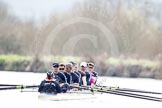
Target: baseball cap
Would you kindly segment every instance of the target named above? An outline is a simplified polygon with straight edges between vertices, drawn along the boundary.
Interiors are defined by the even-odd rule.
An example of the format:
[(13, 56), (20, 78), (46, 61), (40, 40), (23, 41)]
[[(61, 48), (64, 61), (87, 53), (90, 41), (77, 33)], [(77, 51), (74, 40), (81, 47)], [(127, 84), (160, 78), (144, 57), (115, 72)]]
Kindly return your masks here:
[(51, 65), (53, 65), (53, 67), (59, 67), (59, 63), (57, 62), (55, 62)]
[(88, 67), (92, 67), (93, 68), (94, 67), (94, 63), (90, 62), (89, 64), (88, 62)]
[(87, 67), (87, 63), (85, 62), (81, 62), (80, 65), (80, 67)]

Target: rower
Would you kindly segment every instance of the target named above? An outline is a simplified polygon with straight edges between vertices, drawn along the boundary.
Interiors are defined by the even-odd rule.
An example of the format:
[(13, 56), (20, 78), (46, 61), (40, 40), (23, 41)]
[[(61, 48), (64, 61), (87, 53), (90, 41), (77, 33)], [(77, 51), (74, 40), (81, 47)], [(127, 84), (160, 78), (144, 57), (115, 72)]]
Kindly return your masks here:
[(41, 83), (39, 87), (38, 92), (43, 93), (50, 94), (54, 94), (61, 93), (61, 87), (60, 86), (54, 77), (54, 75), (52, 71), (48, 71), (47, 74), (46, 80), (45, 78)]
[(96, 84), (98, 76), (98, 74), (95, 70), (94, 72), (94, 65), (95, 67), (94, 63), (90, 62), (89, 64), (88, 62), (88, 68), (87, 69), (90, 74), (90, 78), (91, 76), (90, 81), (90, 85), (92, 86)]
[(80, 81), (81, 75), (78, 71), (78, 68), (77, 63), (76, 63), (72, 61), (70, 62), (72, 65), (72, 71), (76, 74), (78, 75)]
[(66, 65), (66, 72), (70, 73), (71, 77), (71, 83), (69, 83), (77, 86), (79, 86), (79, 80), (80, 82), (79, 76), (75, 73), (74, 73), (72, 64), (70, 63)]
[(80, 71), (77, 71), (81, 74), (80, 83), (79, 85), (82, 86), (80, 85), (87, 86), (88, 77), (87, 79), (88, 75), (87, 73), (86, 75), (87, 71), (86, 73), (87, 63), (85, 62), (81, 62), (80, 65)]
[(64, 73), (67, 79), (67, 83), (70, 84), (72, 83), (72, 79), (71, 72), (72, 66), (71, 68), (68, 64), (64, 67), (66, 67), (66, 69)]
[[(63, 69), (60, 73), (59, 70), (59, 63), (55, 62), (53, 64), (52, 70), (53, 68), (54, 75), (56, 76), (56, 80), (60, 83), (59, 84), (63, 83), (67, 83), (67, 81), (66, 77), (63, 72)], [(61, 65), (60, 67), (62, 70), (64, 66)]]
[(65, 69), (65, 64), (64, 63), (60, 63), (59, 66), (59, 72), (63, 73), (64, 75)]

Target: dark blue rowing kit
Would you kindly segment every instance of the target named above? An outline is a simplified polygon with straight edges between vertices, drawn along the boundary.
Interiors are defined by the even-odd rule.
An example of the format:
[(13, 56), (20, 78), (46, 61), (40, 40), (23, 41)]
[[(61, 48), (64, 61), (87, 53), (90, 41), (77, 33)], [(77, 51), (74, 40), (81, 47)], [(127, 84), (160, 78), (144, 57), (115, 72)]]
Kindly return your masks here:
[(81, 74), (79, 72), (75, 71), (74, 74), (75, 72), (78, 76), (80, 80), (81, 77)]
[(91, 82), (91, 76), (89, 72), (85, 72), (86, 77), (87, 85), (91, 85), (90, 80)]
[(45, 80), (42, 81), (39, 87), (38, 92), (43, 93), (50, 94), (54, 94), (61, 93), (61, 88), (59, 84), (58, 85), (57, 81), (54, 81), (45, 79)]
[[(48, 80), (48, 76), (45, 80), (44, 79), (41, 83), (39, 87), (38, 92), (42, 93), (51, 94), (55, 94), (63, 92), (66, 92), (68, 90), (69, 86), (69, 84), (78, 83), (79, 83), (80, 86), (84, 84), (83, 83), (82, 78), (85, 77), (86, 77), (87, 85), (91, 85), (92, 83), (95, 84), (94, 79), (94, 77), (98, 77), (98, 73), (94, 71), (94, 72), (91, 73), (87, 72), (83, 72), (79, 71), (77, 72), (63, 72), (65, 73), (58, 72), (50, 75), (51, 72), (48, 73), (49, 75), (54, 77), (54, 80), (53, 78), (49, 79)], [(58, 85), (63, 83), (64, 84), (61, 88), (60, 85)], [(81, 76), (78, 76), (79, 75)]]
[(70, 73), (66, 72), (64, 72), (64, 74), (67, 80), (67, 83), (70, 84), (72, 83), (72, 77)]
[(75, 83), (79, 83), (80, 81), (79, 77), (76, 73), (72, 72), (74, 73), (71, 73), (72, 81), (70, 82)]
[(54, 72), (55, 77), (56, 81), (60, 84), (63, 83), (67, 83), (67, 79), (65, 75), (63, 73), (59, 72)]
[(80, 81), (79, 77), (76, 73), (70, 72), (71, 73), (67, 72), (64, 72), (65, 78), (66, 76), (67, 82), (68, 84), (79, 83)]
[(85, 76), (86, 76), (85, 72), (78, 71), (78, 73), (81, 75), (79, 85), (80, 86), (84, 85), (83, 84), (83, 80), (81, 79)]
[(92, 72), (92, 73), (94, 77), (98, 77), (98, 73), (95, 71)]

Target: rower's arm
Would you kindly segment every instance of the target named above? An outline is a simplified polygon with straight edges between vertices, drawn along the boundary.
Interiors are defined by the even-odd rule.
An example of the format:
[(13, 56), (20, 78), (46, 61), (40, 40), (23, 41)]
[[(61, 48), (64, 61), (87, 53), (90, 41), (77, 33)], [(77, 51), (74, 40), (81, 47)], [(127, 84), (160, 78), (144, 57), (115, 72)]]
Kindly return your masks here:
[(87, 86), (86, 76), (84, 76), (82, 77), (83, 85), (83, 86)]

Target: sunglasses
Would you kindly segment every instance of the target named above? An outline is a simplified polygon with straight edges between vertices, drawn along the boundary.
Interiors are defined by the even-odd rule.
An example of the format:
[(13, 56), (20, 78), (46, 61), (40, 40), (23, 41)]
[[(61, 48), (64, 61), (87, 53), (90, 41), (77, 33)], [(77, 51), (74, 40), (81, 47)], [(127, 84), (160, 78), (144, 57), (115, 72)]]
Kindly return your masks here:
[(64, 68), (59, 68), (59, 70), (64, 70)]

